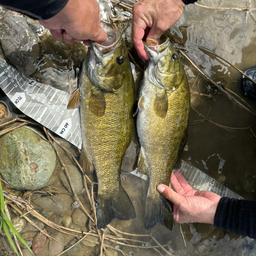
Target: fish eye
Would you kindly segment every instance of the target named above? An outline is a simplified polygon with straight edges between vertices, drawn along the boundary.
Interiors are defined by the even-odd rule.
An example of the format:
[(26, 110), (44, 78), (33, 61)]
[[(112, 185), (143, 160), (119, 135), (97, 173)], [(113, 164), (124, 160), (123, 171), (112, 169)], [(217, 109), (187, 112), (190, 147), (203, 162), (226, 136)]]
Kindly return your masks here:
[(116, 58), (116, 61), (118, 65), (124, 64), (123, 63), (124, 61), (123, 56), (120, 56)]
[(177, 54), (173, 53), (175, 54), (172, 54), (172, 59), (175, 60), (178, 58)]

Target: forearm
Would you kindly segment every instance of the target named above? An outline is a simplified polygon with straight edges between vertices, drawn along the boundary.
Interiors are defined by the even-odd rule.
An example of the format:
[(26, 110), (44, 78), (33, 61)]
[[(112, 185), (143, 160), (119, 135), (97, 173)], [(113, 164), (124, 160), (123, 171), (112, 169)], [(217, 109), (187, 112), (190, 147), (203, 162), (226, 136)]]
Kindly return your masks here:
[(217, 207), (214, 220), (214, 226), (230, 231), (237, 234), (247, 236), (256, 239), (256, 202), (252, 201), (234, 199), (223, 197), (220, 201)]
[(29, 16), (35, 19), (41, 19), (39, 20), (45, 19), (43, 20), (48, 19), (52, 17), (58, 13), (64, 8), (68, 1), (69, 0), (0, 0), (0, 5), (1, 5), (7, 8), (20, 12)]

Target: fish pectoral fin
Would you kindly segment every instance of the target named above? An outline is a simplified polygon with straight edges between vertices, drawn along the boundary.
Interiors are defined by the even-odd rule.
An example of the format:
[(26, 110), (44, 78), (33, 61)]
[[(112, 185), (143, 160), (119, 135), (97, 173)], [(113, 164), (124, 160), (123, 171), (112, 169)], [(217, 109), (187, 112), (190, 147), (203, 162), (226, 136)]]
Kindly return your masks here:
[(156, 93), (154, 103), (154, 110), (157, 116), (164, 118), (166, 116), (168, 109), (168, 100), (167, 95), (165, 90), (158, 90)]
[(77, 89), (76, 89), (74, 93), (71, 96), (69, 102), (67, 106), (67, 109), (74, 109), (79, 107), (80, 105), (80, 92), (79, 88)]
[(123, 189), (120, 184), (120, 189), (115, 197), (110, 197), (106, 199), (103, 196), (99, 195), (97, 197), (96, 209), (97, 221), (97, 225), (98, 229), (104, 228), (111, 222), (113, 218), (116, 218), (122, 220), (127, 220), (132, 219), (136, 217), (135, 211), (131, 201), (124, 189)]
[(155, 197), (151, 197), (148, 195), (146, 199), (146, 202), (144, 216), (144, 225), (146, 229), (148, 229), (154, 226), (158, 223), (159, 223), (165, 226), (170, 230), (172, 230), (173, 222), (173, 216), (171, 204), (161, 195), (160, 194), (160, 198)]
[(149, 170), (146, 164), (145, 159), (143, 152), (143, 150), (144, 149), (140, 148), (140, 152), (139, 153), (137, 165), (138, 169), (138, 172), (146, 175), (149, 175)]
[(86, 151), (83, 147), (81, 152), (79, 162), (82, 168), (84, 173), (90, 175), (88, 174), (92, 174), (94, 170), (94, 167), (91, 161), (88, 156), (87, 152)]
[(143, 106), (144, 98), (145, 97), (141, 96), (138, 101), (136, 110), (134, 114), (133, 113), (133, 117), (135, 117), (137, 115), (138, 111), (143, 109)]
[(89, 108), (92, 113), (96, 116), (103, 116), (105, 112), (106, 107), (106, 103), (104, 94), (101, 90), (97, 89), (93, 89), (95, 90), (91, 90), (89, 101)]

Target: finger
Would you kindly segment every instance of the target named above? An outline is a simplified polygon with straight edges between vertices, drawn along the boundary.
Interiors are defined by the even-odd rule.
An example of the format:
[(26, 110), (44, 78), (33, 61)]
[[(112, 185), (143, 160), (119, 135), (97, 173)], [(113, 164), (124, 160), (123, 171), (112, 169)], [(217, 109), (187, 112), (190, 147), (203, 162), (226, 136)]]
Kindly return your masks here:
[(132, 36), (133, 44), (139, 57), (141, 58), (143, 62), (145, 62), (150, 59), (149, 58), (144, 48), (144, 45), (142, 40), (145, 34), (146, 25), (141, 22), (133, 22), (132, 31)]
[(101, 44), (106, 41), (107, 37), (107, 35), (103, 28), (100, 26), (99, 25), (96, 29), (96, 33), (93, 34), (90, 39), (93, 41), (97, 42), (97, 43)]
[(75, 40), (72, 36), (70, 36), (65, 30), (63, 33), (63, 41), (68, 44), (73, 44)]
[(178, 206), (182, 203), (183, 199), (184, 199), (183, 196), (182, 196), (178, 194), (171, 188), (163, 184), (161, 184), (157, 186), (157, 188), (158, 192), (164, 196), (165, 198), (173, 203)]
[(174, 189), (178, 194), (183, 195), (184, 195), (185, 191), (186, 192), (181, 184), (177, 178), (174, 172), (172, 172), (170, 180), (171, 182), (171, 184)]
[(162, 30), (156, 23), (154, 23), (148, 34), (147, 39), (146, 37), (146, 42), (149, 44), (154, 46), (158, 44), (158, 41), (159, 39), (165, 31), (166, 30)]
[(83, 44), (86, 46), (89, 46), (90, 44), (90, 40), (83, 40)]
[(57, 30), (50, 30), (51, 33), (54, 39), (59, 41), (63, 41), (63, 30), (59, 29)]
[(175, 172), (175, 176), (182, 187), (183, 187), (184, 191), (188, 191), (193, 190), (193, 189), (188, 183), (181, 173), (177, 171)]

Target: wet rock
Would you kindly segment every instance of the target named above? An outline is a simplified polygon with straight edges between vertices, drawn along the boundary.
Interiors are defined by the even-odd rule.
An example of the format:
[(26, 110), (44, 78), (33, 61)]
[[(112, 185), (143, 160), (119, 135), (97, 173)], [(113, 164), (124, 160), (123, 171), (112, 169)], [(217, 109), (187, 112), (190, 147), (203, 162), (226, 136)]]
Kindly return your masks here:
[(27, 222), (26, 221), (24, 218), (17, 217), (11, 220), (11, 221), (13, 225), (19, 234), (20, 233), (21, 233), (24, 228), (25, 227)]
[[(66, 255), (68, 256), (72, 256), (78, 253), (81, 249), (81, 244), (79, 243), (73, 247), (66, 252)], [(67, 249), (76, 243), (77, 243), (78, 239), (77, 238), (73, 238), (65, 247), (65, 249)]]
[(7, 106), (2, 102), (0, 102), (0, 122), (1, 122), (9, 117), (11, 117), (11, 115), (9, 111), (8, 110)]
[[(33, 242), (34, 239), (38, 233), (39, 232), (25, 232), (21, 234), (22, 238), (26, 241), (29, 246), (31, 246)], [(19, 244), (21, 248), (26, 249), (25, 245), (19, 241)]]
[[(83, 191), (83, 178), (81, 172), (73, 165), (66, 165), (66, 169), (70, 177), (70, 180), (73, 187), (77, 194), (81, 194)], [(70, 185), (65, 173), (63, 172), (61, 172), (59, 176), (60, 180), (65, 188), (70, 192), (72, 192)]]
[(45, 235), (40, 232), (39, 232), (34, 239), (32, 245), (32, 249), (35, 254), (38, 254), (41, 250), (42, 252), (42, 250), (46, 244), (47, 240), (47, 237)]
[(35, 220), (33, 219), (34, 224), (38, 227), (36, 227), (34, 226), (28, 222), (22, 231), (23, 233), (28, 232), (37, 232), (38, 230), (38, 228), (43, 229), (45, 226), (46, 225), (42, 222), (36, 219)]
[(60, 195), (56, 195), (48, 197), (40, 197), (33, 200), (33, 203), (46, 211), (51, 211), (57, 213), (65, 213), (66, 211), (71, 209), (72, 202), (73, 202), (72, 198), (68, 195), (62, 194), (58, 194)]
[(85, 246), (90, 247), (94, 247), (99, 243), (99, 239), (98, 236), (93, 236), (89, 235), (84, 239), (83, 239), (81, 243)]
[[(107, 254), (105, 253), (103, 253), (104, 256), (110, 255), (113, 256), (118, 256), (118, 251), (115, 250), (110, 248), (111, 249), (107, 249)], [(100, 256), (101, 256), (101, 254), (99, 255)]]
[(63, 251), (64, 247), (64, 237), (62, 233), (60, 232), (56, 232), (54, 236), (52, 237), (56, 239), (57, 240), (50, 240), (49, 243), (48, 248), (49, 252), (49, 256), (54, 256), (59, 254)]
[[(83, 246), (81, 250), (82, 252), (86, 252), (86, 256), (93, 256), (97, 255), (96, 252), (97, 248), (96, 250), (96, 247), (91, 247)], [(109, 256), (112, 256), (110, 253)]]
[(75, 208), (72, 214), (72, 219), (74, 224), (82, 226), (85, 226), (88, 221), (88, 217), (80, 208), (76, 208), (76, 210)]
[(23, 249), (22, 252), (23, 256), (34, 256), (33, 252), (32, 254), (28, 249)]
[(6, 13), (2, 21), (1, 26), (1, 43), (4, 54), (9, 61), (22, 73), (28, 76), (32, 74), (36, 71), (37, 67), (37, 61), (40, 54), (40, 50), (37, 36), (28, 25), (26, 21), (25, 17), (17, 14), (10, 13)]
[(42, 188), (49, 180), (54, 170), (56, 161), (56, 153), (50, 144), (31, 130), (25, 127), (20, 127), (4, 135), (0, 139), (0, 172), (3, 177), (9, 184), (17, 189), (24, 190), (34, 190)]

